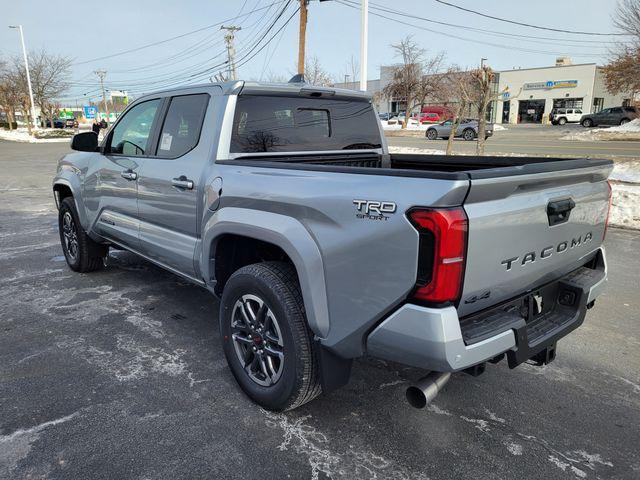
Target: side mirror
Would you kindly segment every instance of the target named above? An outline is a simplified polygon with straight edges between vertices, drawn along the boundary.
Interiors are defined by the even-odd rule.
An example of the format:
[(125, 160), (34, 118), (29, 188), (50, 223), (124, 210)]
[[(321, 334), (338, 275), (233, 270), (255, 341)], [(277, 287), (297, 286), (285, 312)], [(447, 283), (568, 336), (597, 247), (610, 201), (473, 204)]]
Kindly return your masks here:
[(84, 133), (79, 133), (73, 136), (71, 144), (71, 149), (78, 151), (91, 152), (95, 152), (99, 150), (98, 143), (98, 135), (94, 132), (82, 132)]

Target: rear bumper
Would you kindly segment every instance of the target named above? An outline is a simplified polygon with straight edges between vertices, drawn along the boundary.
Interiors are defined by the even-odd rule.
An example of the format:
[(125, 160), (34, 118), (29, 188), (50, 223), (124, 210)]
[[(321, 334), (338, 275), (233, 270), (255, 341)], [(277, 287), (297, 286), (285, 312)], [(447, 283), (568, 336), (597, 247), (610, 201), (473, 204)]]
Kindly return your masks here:
[[(433, 371), (446, 372), (463, 370), (506, 353), (508, 357), (510, 367), (514, 367), (554, 344), (561, 338), (582, 324), (586, 314), (587, 307), (603, 290), (606, 283), (607, 269), (604, 248), (600, 248), (590, 268), (582, 267), (551, 284), (531, 293), (476, 316), (460, 320), (454, 307), (431, 308), (410, 304), (406, 304), (389, 316), (367, 338), (367, 352), (371, 355), (404, 364)], [(548, 310), (533, 316), (531, 312), (534, 292), (542, 297), (544, 302), (549, 304)]]

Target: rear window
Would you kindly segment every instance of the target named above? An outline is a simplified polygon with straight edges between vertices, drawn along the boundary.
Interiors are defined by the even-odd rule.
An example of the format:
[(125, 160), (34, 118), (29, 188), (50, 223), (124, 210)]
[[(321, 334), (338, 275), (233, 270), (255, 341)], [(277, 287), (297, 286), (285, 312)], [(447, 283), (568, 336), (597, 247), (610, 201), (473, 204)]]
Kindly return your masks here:
[(238, 97), (234, 120), (231, 142), (231, 153), (314, 151), (381, 148), (381, 143), (377, 118), (370, 103), (366, 100), (346, 100), (276, 96), (261, 96), (246, 95)]

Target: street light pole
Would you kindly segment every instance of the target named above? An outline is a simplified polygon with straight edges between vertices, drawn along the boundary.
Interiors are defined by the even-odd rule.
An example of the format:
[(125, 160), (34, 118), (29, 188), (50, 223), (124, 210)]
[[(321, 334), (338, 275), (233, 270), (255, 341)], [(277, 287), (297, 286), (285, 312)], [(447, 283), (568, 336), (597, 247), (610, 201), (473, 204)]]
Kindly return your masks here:
[(365, 91), (367, 90), (367, 70), (368, 48), (368, 8), (369, 0), (362, 0), (361, 7), (361, 36), (360, 69), (360, 90)]
[(31, 108), (31, 114), (34, 126), (34, 130), (38, 128), (36, 120), (36, 114), (31, 81), (30, 77), (30, 73), (28, 63), (28, 58), (25, 46), (23, 31), (22, 25), (13, 25), (8, 28), (18, 29), (20, 33), (21, 42), (26, 72), (27, 81), (30, 100)]

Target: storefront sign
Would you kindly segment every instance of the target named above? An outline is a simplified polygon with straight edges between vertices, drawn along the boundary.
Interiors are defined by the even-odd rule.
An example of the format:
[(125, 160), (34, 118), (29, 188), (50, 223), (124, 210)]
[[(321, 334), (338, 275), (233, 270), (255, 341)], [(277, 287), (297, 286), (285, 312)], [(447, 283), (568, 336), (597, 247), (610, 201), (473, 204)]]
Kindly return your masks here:
[(562, 88), (574, 88), (578, 86), (578, 80), (562, 80), (560, 81), (552, 81), (540, 82), (524, 83), (523, 90), (548, 90)]
[(88, 119), (94, 119), (96, 116), (98, 110), (96, 106), (83, 106), (84, 114), (85, 118)]

